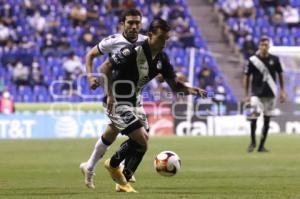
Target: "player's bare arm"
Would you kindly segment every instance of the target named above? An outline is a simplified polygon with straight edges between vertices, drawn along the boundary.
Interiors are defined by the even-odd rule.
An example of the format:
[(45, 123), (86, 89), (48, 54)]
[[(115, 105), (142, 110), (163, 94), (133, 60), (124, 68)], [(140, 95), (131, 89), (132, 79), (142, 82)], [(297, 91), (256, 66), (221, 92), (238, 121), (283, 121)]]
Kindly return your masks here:
[(112, 64), (108, 59), (103, 63), (101, 64), (100, 69), (100, 73), (105, 77), (106, 77), (107, 82), (105, 83), (108, 85), (101, 84), (104, 85), (106, 87), (107, 99), (107, 108), (110, 115), (113, 112), (114, 106), (116, 102), (116, 100), (113, 94), (112, 87)]
[(184, 83), (177, 80), (170, 79), (166, 79), (166, 81), (171, 88), (173, 92), (180, 93), (184, 93), (186, 95), (193, 95), (203, 97), (201, 98), (207, 97), (207, 91), (206, 91), (203, 89), (195, 87), (190, 87), (185, 85)]
[(94, 90), (98, 87), (100, 86), (100, 84), (99, 79), (93, 76), (93, 62), (94, 58), (101, 55), (99, 52), (99, 49), (98, 51), (97, 46), (94, 46), (86, 55), (85, 59), (86, 61), (86, 71), (90, 88)]
[(281, 73), (277, 76), (279, 76), (280, 90), (280, 102), (283, 103), (286, 101), (286, 97), (287, 97), (284, 87), (284, 78), (282, 73)]
[(243, 81), (244, 85), (244, 100), (245, 102), (249, 102), (250, 101), (249, 90), (250, 76), (251, 75), (244, 75), (244, 83)]

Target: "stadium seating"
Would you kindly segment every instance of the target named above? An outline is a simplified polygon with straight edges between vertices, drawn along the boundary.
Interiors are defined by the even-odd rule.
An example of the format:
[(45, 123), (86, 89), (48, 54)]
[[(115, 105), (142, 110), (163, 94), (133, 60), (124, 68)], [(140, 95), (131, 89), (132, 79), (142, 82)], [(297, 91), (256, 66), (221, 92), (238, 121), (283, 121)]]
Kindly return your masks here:
[[(6, 34), (0, 36), (1, 45), (0, 50), (0, 72), (6, 86), (13, 96), (16, 102), (41, 102), (64, 101), (80, 102), (81, 101), (98, 101), (100, 97), (84, 97), (84, 94), (96, 94), (103, 91), (92, 92), (88, 89), (87, 81), (83, 79), (79, 84), (77, 78), (70, 79), (66, 78), (67, 74), (64, 64), (72, 51), (80, 59), (82, 70), (84, 72), (84, 56), (88, 49), (94, 45), (106, 36), (117, 32), (118, 15), (120, 10), (119, 8), (113, 8), (109, 10), (109, 6), (101, 1), (88, 1), (82, 0), (72, 1), (46, 0), (47, 3), (40, 1), (35, 1), (30, 3), (17, 0), (0, 1), (1, 19), (0, 28), (10, 33)], [(180, 33), (184, 30), (183, 26), (177, 26), (176, 31), (179, 35), (177, 39), (171, 40), (166, 50), (171, 58), (171, 62), (176, 66), (182, 66), (184, 73), (187, 77), (190, 58), (190, 47), (194, 47), (198, 48), (195, 58), (195, 79), (194, 84), (198, 86), (197, 73), (201, 70), (203, 59), (207, 60), (208, 64), (217, 76), (222, 76), (214, 59), (208, 50), (204, 39), (201, 35), (199, 28), (190, 14), (186, 1), (180, 0), (148, 1), (150, 0), (136, 0), (132, 2), (140, 9), (141, 9), (145, 18), (145, 28), (154, 17), (159, 16), (169, 20), (170, 23), (181, 16), (188, 25), (188, 29), (186, 33), (192, 36), (180, 37)], [(16, 85), (12, 78), (13, 74), (13, 70), (18, 62), (21, 62), (32, 71), (32, 64), (35, 60), (40, 67), (43, 77), (43, 83), (37, 86), (32, 80), (32, 76), (29, 77), (25, 85)], [(234, 102), (236, 100), (226, 82), (224, 82), (227, 93), (227, 99)], [(85, 21), (73, 16), (73, 11), (78, 14), (78, 10), (87, 13)], [(55, 85), (52, 82), (55, 81), (71, 81), (71, 86), (67, 86), (63, 83)], [(92, 33), (92, 41), (85, 40), (84, 33)], [(101, 57), (94, 62), (98, 65), (103, 62), (106, 57)], [(154, 6), (158, 6), (159, 11), (155, 16), (152, 10)], [(129, 3), (121, 6), (131, 7)], [(295, 29), (294, 34), (300, 34)], [(150, 96), (149, 101), (154, 99)], [(77, 93), (79, 88), (81, 94)]]
[[(255, 15), (246, 17), (244, 16), (238, 16), (237, 14), (230, 16), (226, 16), (226, 13), (224, 11), (225, 7), (224, 7), (228, 0), (217, 0), (215, 4), (218, 9), (223, 13), (225, 26), (229, 31), (231, 35), (234, 31), (242, 29), (246, 29), (248, 32), (248, 34), (244, 35), (233, 34), (238, 36), (234, 38), (236, 47), (243, 52), (243, 44), (245, 41), (247, 35), (251, 35), (252, 39), (257, 46), (259, 38), (263, 35), (269, 36), (272, 40), (273, 45), (278, 46), (300, 46), (300, 0), (273, 1), (278, 3), (273, 7), (263, 7), (259, 0), (253, 0), (254, 4), (255, 11)], [(298, 96), (294, 94), (296, 88), (298, 88), (300, 76), (299, 70), (299, 66), (293, 66), (290, 64), (295, 64), (290, 62), (288, 67), (284, 69), (288, 78), (286, 79), (287, 83), (286, 85), (289, 97), (291, 101), (295, 101)], [(296, 20), (298, 17), (298, 22), (290, 23), (286, 21), (284, 12), (289, 8), (293, 8), (296, 12), (294, 12)], [(278, 18), (279, 22), (273, 19), (276, 14), (279, 14)], [(236, 0), (235, 2), (238, 3), (242, 1)], [(237, 29), (238, 26), (241, 29)]]

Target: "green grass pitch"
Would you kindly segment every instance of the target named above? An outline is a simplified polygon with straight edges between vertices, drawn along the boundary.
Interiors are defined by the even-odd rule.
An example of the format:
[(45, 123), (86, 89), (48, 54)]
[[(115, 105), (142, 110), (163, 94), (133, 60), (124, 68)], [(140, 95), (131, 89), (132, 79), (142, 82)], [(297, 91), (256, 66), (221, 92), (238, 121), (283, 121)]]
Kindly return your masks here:
[[(136, 173), (137, 183), (133, 186), (140, 192), (136, 194), (130, 193), (115, 193), (114, 184), (104, 169), (102, 159), (96, 170), (96, 190), (88, 190), (83, 183), (83, 178), (78, 167), (80, 162), (87, 159), (97, 139), (55, 140), (17, 140), (0, 141), (0, 199), (14, 199), (18, 198), (31, 199), (113, 199), (170, 199), (174, 198), (205, 199), (283, 199), (300, 199), (300, 135), (271, 135), (268, 140), (267, 147), (272, 152), (261, 154), (256, 152), (249, 154), (245, 151), (249, 141), (249, 137), (152, 137), (150, 141), (150, 148)], [(182, 169), (175, 177), (163, 177), (158, 175), (153, 168), (153, 160), (156, 154), (164, 150), (174, 150), (182, 159)], [(105, 159), (111, 155), (123, 139), (119, 139), (112, 146), (104, 158)]]

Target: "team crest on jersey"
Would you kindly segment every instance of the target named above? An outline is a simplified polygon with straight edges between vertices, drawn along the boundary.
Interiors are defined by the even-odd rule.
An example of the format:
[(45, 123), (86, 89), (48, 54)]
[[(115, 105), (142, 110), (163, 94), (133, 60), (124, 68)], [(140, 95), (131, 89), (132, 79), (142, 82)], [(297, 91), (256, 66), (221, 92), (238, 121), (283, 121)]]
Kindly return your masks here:
[(272, 60), (270, 60), (269, 63), (270, 65), (274, 65), (274, 61)]
[(130, 53), (130, 49), (126, 48), (125, 48), (123, 49), (122, 49), (121, 53), (125, 56), (129, 56), (131, 52)]
[(162, 69), (162, 65), (161, 61), (158, 61), (157, 65), (157, 69), (161, 70)]

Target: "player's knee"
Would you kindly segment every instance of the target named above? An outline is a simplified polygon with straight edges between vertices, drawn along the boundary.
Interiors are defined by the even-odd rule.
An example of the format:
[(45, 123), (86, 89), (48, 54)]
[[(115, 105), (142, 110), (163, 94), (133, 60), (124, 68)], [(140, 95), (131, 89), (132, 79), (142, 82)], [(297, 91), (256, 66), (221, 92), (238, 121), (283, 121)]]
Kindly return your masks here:
[(149, 139), (149, 133), (148, 135), (149, 131), (146, 131), (148, 132), (144, 134), (145, 137), (148, 142)]
[(103, 138), (107, 141), (111, 143), (113, 143), (115, 140), (118, 134), (118, 131), (116, 129), (109, 127), (108, 127), (102, 136), (102, 138)]

